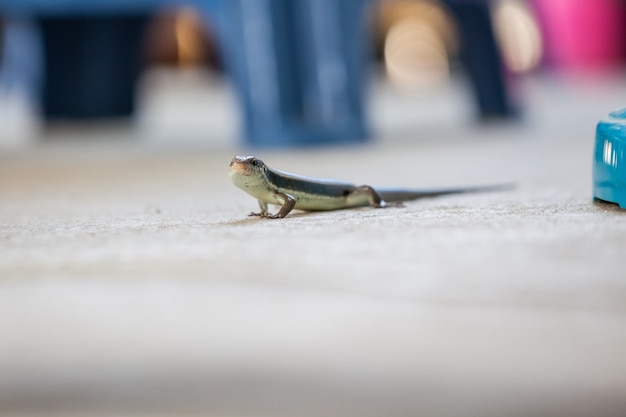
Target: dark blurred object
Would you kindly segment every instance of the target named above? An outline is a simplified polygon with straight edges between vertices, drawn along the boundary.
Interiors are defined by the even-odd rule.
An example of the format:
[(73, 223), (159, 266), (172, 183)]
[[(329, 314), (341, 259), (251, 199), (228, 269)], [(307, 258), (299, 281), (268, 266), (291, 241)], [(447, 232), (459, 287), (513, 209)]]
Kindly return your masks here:
[(483, 119), (501, 118), (512, 115), (512, 111), (503, 72), (504, 66), (496, 41), (488, 2), (479, 0), (446, 0), (445, 2), (456, 21), (460, 40), (460, 59), (467, 70), (476, 95), (476, 101)]
[(187, 7), (162, 11), (151, 18), (147, 30), (145, 51), (147, 66), (190, 67), (206, 66), (216, 69), (221, 68), (214, 36), (211, 28), (194, 9)]
[(232, 77), (243, 105), (246, 139), (250, 145), (277, 146), (354, 143), (363, 141), (368, 136), (364, 113), (364, 91), (366, 80), (369, 40), (366, 15), (369, 0), (234, 0), (223, 3), (225, 19), (222, 26), (224, 36), (223, 55), (228, 71)]
[(39, 19), (43, 36), (45, 72), (42, 98), (44, 115), (48, 119), (64, 118), (83, 119), (92, 119), (130, 116), (134, 109), (134, 88), (139, 75), (142, 40), (148, 16), (142, 14), (134, 15), (127, 15), (63, 17), (44, 17)]

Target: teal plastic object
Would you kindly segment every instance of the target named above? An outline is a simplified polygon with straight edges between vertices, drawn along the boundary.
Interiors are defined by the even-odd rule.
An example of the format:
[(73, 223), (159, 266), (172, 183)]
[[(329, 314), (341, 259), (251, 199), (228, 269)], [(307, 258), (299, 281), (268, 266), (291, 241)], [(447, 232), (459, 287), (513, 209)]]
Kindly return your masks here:
[(609, 118), (598, 123), (596, 131), (596, 138), (593, 165), (593, 194), (594, 198), (618, 204), (622, 209), (626, 209), (626, 108), (609, 113)]

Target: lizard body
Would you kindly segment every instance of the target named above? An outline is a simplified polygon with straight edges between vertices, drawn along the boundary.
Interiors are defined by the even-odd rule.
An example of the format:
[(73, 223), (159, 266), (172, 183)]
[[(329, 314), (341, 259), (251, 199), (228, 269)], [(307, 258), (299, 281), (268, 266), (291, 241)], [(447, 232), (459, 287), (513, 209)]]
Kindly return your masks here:
[[(393, 203), (398, 203), (428, 197), (434, 197), (449, 194), (486, 191), (503, 188), (499, 186), (415, 190), (396, 188), (376, 188), (366, 185), (359, 186), (348, 182), (307, 177), (270, 168), (260, 160), (252, 156), (235, 156), (230, 163), (229, 176), (234, 185), (238, 187), (258, 200), (262, 212), (250, 214), (267, 218), (283, 218), (293, 209), (309, 211), (319, 211), (345, 209), (368, 206), (375, 207), (386, 207)], [(281, 206), (277, 214), (269, 214), (268, 209), (268, 204)]]

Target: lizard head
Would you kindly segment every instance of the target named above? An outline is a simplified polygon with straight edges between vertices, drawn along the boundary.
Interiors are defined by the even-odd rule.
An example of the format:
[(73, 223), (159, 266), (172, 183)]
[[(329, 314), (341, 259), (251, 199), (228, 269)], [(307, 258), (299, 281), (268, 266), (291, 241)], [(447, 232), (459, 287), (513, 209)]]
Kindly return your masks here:
[(264, 184), (265, 182), (265, 174), (266, 166), (261, 160), (256, 158), (253, 156), (235, 156), (231, 161), (229, 168), (229, 176), (234, 185), (240, 188), (244, 189)]

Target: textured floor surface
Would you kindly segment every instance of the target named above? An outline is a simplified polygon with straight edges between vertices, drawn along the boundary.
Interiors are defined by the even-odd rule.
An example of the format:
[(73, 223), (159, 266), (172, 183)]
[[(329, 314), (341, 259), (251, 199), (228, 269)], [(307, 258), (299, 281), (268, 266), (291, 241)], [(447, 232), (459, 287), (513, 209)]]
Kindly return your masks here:
[(624, 99), (626, 81), (589, 85), (545, 80), (525, 85), (526, 111), (519, 122), (479, 127), (450, 111), (450, 123), (445, 122), (445, 100), (410, 109), (396, 99), (378, 102), (379, 139), (365, 147), (257, 153), (268, 165), (299, 173), (377, 185), (444, 186), (516, 181), (516, 190), (424, 200), (398, 208), (294, 214), (278, 222), (246, 217), (257, 203), (227, 182), (226, 170), (235, 148), (227, 146), (149, 145), (135, 131), (106, 128), (56, 132), (33, 151), (0, 155), (0, 415), (17, 415), (418, 416), (621, 416), (626, 414), (626, 213), (611, 205), (591, 202), (590, 171), (595, 122)]

